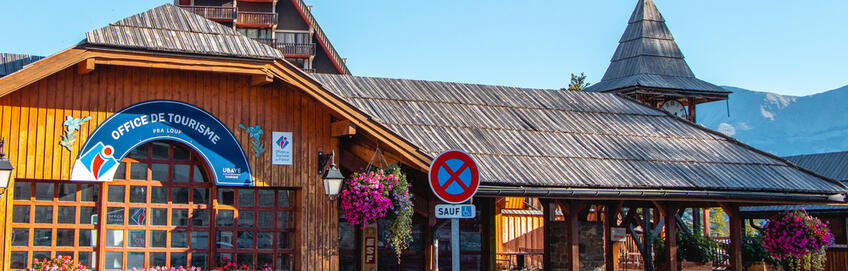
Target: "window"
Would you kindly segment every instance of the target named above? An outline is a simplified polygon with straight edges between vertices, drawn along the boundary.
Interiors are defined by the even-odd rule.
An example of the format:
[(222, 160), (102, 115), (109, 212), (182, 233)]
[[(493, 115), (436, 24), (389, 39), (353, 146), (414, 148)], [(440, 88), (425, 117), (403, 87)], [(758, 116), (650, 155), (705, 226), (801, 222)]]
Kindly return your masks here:
[(293, 191), (280, 189), (216, 187), (205, 167), (205, 163), (184, 145), (168, 142), (153, 142), (142, 145), (130, 152), (117, 169), (114, 181), (106, 183), (95, 183), (18, 180), (14, 186), (11, 265), (13, 269), (28, 269), (34, 259), (69, 256), (92, 269), (109, 270), (139, 269), (160, 266), (191, 266), (209, 270), (226, 260), (253, 266), (271, 265), (276, 270), (292, 270), (294, 243)]
[[(107, 194), (106, 209), (104, 269), (127, 269), (160, 266), (190, 266), (208, 269), (209, 241), (208, 236), (188, 234), (194, 232), (210, 232), (208, 213), (211, 207), (208, 200), (213, 185), (202, 171), (194, 172), (191, 168), (202, 165), (200, 159), (187, 159), (188, 149), (181, 145), (164, 142), (153, 142), (140, 146), (132, 151), (129, 158), (123, 159), (124, 171), (116, 172), (115, 180), (105, 184)], [(206, 200), (190, 201), (191, 197)]]
[(279, 31), (275, 34), (277, 34), (277, 40), (284, 43), (308, 44), (311, 43), (310, 33), (306, 32), (287, 32)]
[(99, 197), (101, 185), (88, 183), (48, 182), (49, 181), (35, 182), (19, 180), (14, 183), (14, 198), (13, 217), (11, 242), (13, 251), (10, 260), (13, 269), (25, 269), (33, 260), (61, 256), (70, 256), (88, 267), (93, 268), (97, 232), (96, 227), (96, 211), (96, 201)]
[(266, 265), (275, 267), (275, 270), (292, 270), (293, 266), (294, 238), (294, 192), (289, 190), (283, 190), (244, 188), (217, 188), (217, 195), (218, 202), (215, 225), (217, 229), (215, 236), (216, 256), (217, 262), (224, 262), (231, 261), (239, 265), (262, 267)]

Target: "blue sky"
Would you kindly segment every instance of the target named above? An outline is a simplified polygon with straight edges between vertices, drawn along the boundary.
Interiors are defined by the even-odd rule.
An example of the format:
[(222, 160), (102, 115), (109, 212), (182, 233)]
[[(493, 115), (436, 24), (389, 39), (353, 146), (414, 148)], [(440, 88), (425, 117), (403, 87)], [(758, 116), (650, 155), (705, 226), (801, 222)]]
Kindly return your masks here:
[[(545, 88), (558, 88), (567, 85), (570, 73), (586, 72), (589, 82), (597, 82), (602, 77), (636, 1), (632, 0), (528, 1), (502, 0), (470, 1), (429, 0), (425, 1), (371, 0), (307, 0), (319, 22), (356, 75), (449, 81)], [(803, 95), (829, 90), (848, 84), (848, 26), (848, 0), (795, 1), (773, 0), (700, 0), (655, 0), (692, 69), (699, 78), (718, 84), (793, 95)], [(8, 1), (0, 13), (0, 51), (44, 55), (53, 54), (82, 40), (86, 31), (170, 1), (141, 0), (123, 1), (106, 0), (50, 1)]]

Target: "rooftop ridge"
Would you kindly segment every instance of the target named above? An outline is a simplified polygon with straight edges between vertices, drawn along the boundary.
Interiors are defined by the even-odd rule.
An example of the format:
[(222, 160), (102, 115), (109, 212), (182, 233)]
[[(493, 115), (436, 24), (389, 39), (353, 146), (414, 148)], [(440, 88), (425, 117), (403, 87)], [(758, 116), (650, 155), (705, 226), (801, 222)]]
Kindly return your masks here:
[(86, 39), (79, 45), (86, 47), (122, 48), (196, 55), (212, 55), (232, 57), (260, 59), (284, 59), (283, 53), (274, 48), (246, 37), (238, 32), (198, 15), (170, 4), (165, 4), (118, 20), (104, 27), (93, 30), (86, 33)]

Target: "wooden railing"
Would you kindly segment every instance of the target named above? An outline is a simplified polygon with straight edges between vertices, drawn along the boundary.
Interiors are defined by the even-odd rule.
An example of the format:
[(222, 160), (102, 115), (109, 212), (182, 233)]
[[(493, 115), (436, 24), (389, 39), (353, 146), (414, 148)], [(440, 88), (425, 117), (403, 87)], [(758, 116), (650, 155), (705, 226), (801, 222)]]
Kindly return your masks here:
[(284, 55), (310, 55), (310, 56), (315, 54), (315, 48), (316, 48), (314, 43), (302, 44), (304, 43), (288, 43), (278, 42), (274, 44), (278, 50), (282, 51)]
[(240, 24), (255, 26), (271, 26), (276, 24), (277, 18), (277, 13), (261, 12), (245, 12), (239, 11), (237, 14), (237, 23)]
[(268, 38), (251, 38), (254, 40), (272, 47), (275, 45), (276, 41), (276, 39)]
[(275, 39), (265, 38), (255, 38), (253, 39), (259, 42), (271, 46), (281, 51), (284, 55), (289, 56), (310, 56), (315, 54), (315, 49), (316, 47), (314, 43), (291, 43), (279, 42)]
[(312, 15), (309, 7), (305, 4), (303, 0), (292, 0), (303, 15), (306, 19), (310, 27), (313, 27), (316, 37), (319, 41), (327, 50), (327, 54), (331, 57), (338, 67), (342, 70), (342, 74), (351, 74), (347, 67), (344, 60), (339, 56), (336, 50), (329, 41), (325, 34)]
[(236, 13), (234, 8), (230, 7), (203, 6), (202, 6), (179, 6), (182, 8), (211, 20), (231, 20), (236, 18)]
[(718, 267), (730, 267), (730, 256), (728, 252), (730, 248), (730, 239), (727, 237), (712, 237), (713, 240), (719, 244), (713, 251), (713, 255), (715, 255), (715, 259), (713, 262), (713, 266)]

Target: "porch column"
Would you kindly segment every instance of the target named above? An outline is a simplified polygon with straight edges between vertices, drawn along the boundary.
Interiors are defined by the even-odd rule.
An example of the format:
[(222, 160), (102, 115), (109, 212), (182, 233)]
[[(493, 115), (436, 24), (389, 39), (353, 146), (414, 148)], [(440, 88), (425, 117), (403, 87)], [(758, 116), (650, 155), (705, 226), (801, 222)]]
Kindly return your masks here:
[(618, 223), (617, 219), (622, 207), (621, 202), (617, 203), (611, 203), (606, 206), (606, 212), (604, 218), (604, 241), (605, 251), (604, 255), (605, 259), (605, 271), (618, 271), (618, 266), (617, 261), (618, 257), (618, 246), (611, 240), (612, 236), (611, 229), (613, 227), (617, 227)]
[(439, 237), (434, 237), (435, 232), (435, 228), (437, 223), (434, 212), (435, 206), (435, 199), (431, 197), (432, 198), (427, 199), (428, 210), (427, 213), (427, 225), (424, 229), (424, 247), (425, 269), (427, 270), (438, 271), (437, 258), (437, 249), (434, 245), (434, 238), (436, 239)]
[(543, 256), (543, 268), (546, 270), (552, 270), (551, 257), (552, 248), (551, 243), (551, 233), (549, 225), (551, 225), (551, 222), (555, 220), (555, 213), (556, 205), (553, 200), (543, 199), (539, 199), (543, 206), (543, 249), (544, 247)]
[(730, 259), (730, 268), (733, 270), (743, 270), (741, 241), (743, 228), (743, 219), (739, 211), (739, 207), (736, 205), (728, 205), (724, 208), (730, 219), (729, 223), (730, 241), (729, 253)]
[[(676, 219), (677, 207), (673, 205), (667, 205), (664, 209), (664, 218), (666, 236), (666, 240), (665, 253), (668, 257), (667, 261), (668, 265), (668, 271), (678, 271), (677, 246), (677, 221)], [(738, 268), (733, 270), (739, 270)]]
[(567, 228), (568, 233), (567, 248), (567, 254), (569, 259), (569, 263), (566, 270), (573, 271), (580, 271), (579, 254), (579, 219), (580, 207), (577, 201), (572, 200), (567, 203), (568, 207)]

